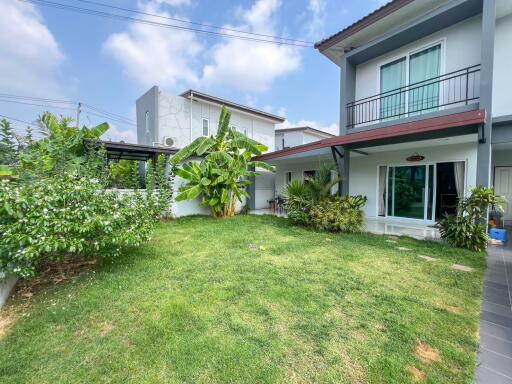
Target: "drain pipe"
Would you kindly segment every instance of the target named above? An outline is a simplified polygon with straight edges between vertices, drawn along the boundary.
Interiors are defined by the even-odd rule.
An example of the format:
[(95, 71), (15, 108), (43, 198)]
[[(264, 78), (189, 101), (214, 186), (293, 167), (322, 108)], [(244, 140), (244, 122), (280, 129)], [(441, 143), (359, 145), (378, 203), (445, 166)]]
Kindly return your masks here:
[(192, 126), (193, 126), (192, 122), (193, 112), (192, 114), (193, 102), (193, 92), (191, 89), (190, 94), (190, 143), (192, 143), (192, 136), (193, 138), (192, 131)]

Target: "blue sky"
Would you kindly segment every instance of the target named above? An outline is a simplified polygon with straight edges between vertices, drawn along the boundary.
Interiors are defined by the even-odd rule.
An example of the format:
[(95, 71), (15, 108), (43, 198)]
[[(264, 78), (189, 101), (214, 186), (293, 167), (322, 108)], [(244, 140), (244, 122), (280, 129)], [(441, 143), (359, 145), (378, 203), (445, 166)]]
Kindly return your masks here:
[[(191, 88), (285, 116), (287, 125), (308, 124), (324, 130), (336, 131), (339, 111), (339, 73), (336, 66), (314, 49), (271, 45), (237, 40), (89, 16), (14, 0), (0, 0), (0, 93), (80, 101), (134, 120), (135, 114), (135, 100), (152, 85), (158, 85), (166, 92), (176, 94)], [(311, 41), (317, 41), (341, 29), (383, 4), (383, 0), (255, 0), (239, 1), (217, 0), (98, 0), (113, 5), (215, 25), (227, 26), (248, 31)], [(31, 122), (43, 111), (50, 108), (0, 102), (0, 114)], [(114, 140), (135, 141), (135, 126), (111, 119), (112, 130), (105, 136)], [(85, 124), (94, 124), (106, 120), (84, 111), (81, 118)], [(74, 116), (73, 105), (61, 104), (69, 109), (51, 109), (57, 113)], [(55, 0), (59, 2), (89, 8), (93, 6), (72, 0)], [(14, 123), (18, 130), (23, 129), (23, 123)]]

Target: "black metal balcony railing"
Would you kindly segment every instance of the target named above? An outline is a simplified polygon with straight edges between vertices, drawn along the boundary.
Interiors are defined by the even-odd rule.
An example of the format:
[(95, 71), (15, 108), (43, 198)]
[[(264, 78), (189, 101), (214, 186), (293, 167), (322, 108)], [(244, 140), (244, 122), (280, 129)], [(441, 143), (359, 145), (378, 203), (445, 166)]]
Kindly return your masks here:
[(397, 119), (421, 114), (459, 105), (466, 105), (479, 99), (480, 65), (473, 66), (422, 81), (355, 101), (347, 103), (346, 109), (347, 117), (347, 128), (353, 128), (360, 125)]

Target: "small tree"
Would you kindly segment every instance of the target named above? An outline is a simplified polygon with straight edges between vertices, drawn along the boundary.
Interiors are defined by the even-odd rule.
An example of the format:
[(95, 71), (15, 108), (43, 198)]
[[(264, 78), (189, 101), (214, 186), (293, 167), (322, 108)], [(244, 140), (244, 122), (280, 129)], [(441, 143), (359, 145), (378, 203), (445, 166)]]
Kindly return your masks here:
[(5, 165), (11, 165), (16, 163), (18, 156), (18, 147), (16, 137), (9, 121), (3, 118), (0, 122), (0, 164)]
[(243, 197), (251, 198), (245, 188), (251, 184), (250, 178), (258, 176), (257, 172), (249, 170), (250, 167), (274, 171), (273, 167), (263, 162), (252, 160), (253, 156), (260, 154), (268, 149), (265, 145), (251, 139), (231, 128), (230, 123), (230, 114), (224, 106), (221, 112), (216, 136), (200, 137), (174, 155), (171, 162), (175, 166), (193, 157), (201, 157), (200, 161), (190, 161), (184, 164), (176, 170), (176, 175), (188, 181), (180, 189), (175, 201), (191, 200), (202, 196), (201, 206), (209, 207), (213, 216), (234, 216), (237, 201), (243, 202)]

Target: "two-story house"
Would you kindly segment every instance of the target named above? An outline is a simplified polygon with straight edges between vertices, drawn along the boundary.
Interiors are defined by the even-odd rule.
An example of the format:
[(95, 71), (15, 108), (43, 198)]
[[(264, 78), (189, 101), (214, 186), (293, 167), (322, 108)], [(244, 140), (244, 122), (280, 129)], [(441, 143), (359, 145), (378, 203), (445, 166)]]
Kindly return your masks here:
[[(453, 212), (458, 200), (468, 192), (469, 187), (494, 185), (497, 192), (512, 201), (512, 76), (510, 69), (512, 57), (512, 0), (393, 0), (365, 17), (316, 45), (318, 51), (340, 68), (340, 136), (265, 154), (259, 158), (277, 166), (276, 181), (287, 177), (293, 179), (303, 177), (303, 172), (326, 162), (335, 163), (343, 178), (340, 190), (342, 194), (365, 195), (368, 199), (365, 209), (365, 216), (386, 222), (395, 220), (427, 224), (437, 221), (447, 212)], [(509, 204), (505, 219), (512, 220), (512, 204)]]
[(301, 126), (303, 127), (298, 127), (280, 128), (275, 130), (275, 150), (279, 150), (313, 142), (327, 138), (333, 137), (336, 135), (307, 126)]
[[(193, 90), (189, 90), (178, 96), (167, 94), (155, 86), (150, 89), (136, 101), (137, 129), (137, 144), (171, 146), (179, 149), (189, 144), (198, 137), (215, 135), (222, 106), (226, 106), (231, 113), (231, 123), (233, 128), (268, 147), (270, 152), (275, 150), (275, 125), (285, 122), (282, 117), (207, 94)], [(254, 187), (256, 191), (254, 205), (258, 208), (268, 208), (268, 200), (274, 198), (274, 174), (262, 171), (261, 176), (256, 179)], [(207, 210), (200, 208), (197, 202), (185, 202), (176, 203), (173, 213), (177, 216), (207, 213)], [(177, 189), (182, 181), (178, 179), (174, 188)]]

